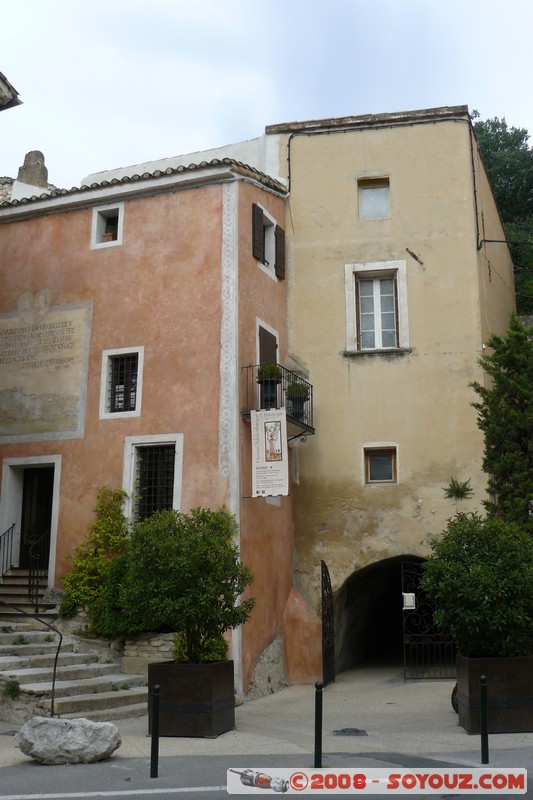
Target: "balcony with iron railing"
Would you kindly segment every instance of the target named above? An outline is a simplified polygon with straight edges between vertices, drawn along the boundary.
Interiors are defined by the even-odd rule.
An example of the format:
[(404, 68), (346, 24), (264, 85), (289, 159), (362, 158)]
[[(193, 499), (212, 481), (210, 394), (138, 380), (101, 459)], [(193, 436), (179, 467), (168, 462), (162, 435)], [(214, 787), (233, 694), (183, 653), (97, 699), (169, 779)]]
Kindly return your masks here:
[(286, 412), (288, 440), (314, 434), (315, 430), (313, 424), (313, 386), (299, 375), (277, 364), (246, 365), (241, 369), (243, 406), (242, 411), (244, 419), (250, 419), (250, 410), (270, 410), (284, 407)]

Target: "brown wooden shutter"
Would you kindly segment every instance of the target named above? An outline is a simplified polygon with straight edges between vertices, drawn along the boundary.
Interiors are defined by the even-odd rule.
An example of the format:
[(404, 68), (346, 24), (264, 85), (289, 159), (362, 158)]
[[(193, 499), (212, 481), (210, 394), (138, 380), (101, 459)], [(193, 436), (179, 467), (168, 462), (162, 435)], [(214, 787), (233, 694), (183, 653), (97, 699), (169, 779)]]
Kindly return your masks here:
[(285, 231), (277, 225), (275, 231), (275, 274), (280, 279), (285, 279)]
[(258, 205), (254, 204), (252, 206), (252, 249), (253, 257), (264, 263), (265, 258), (264, 237), (263, 211)]

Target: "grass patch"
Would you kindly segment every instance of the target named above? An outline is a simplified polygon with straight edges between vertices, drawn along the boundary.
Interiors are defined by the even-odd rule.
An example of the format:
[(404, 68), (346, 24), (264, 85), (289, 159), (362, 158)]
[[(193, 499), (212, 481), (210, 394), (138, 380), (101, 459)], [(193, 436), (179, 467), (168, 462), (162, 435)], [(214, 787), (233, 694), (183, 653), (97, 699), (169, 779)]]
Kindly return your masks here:
[(11, 679), (6, 682), (4, 689), (4, 696), (5, 696), (13, 700), (15, 700), (19, 697), (21, 692), (19, 680), (15, 679)]

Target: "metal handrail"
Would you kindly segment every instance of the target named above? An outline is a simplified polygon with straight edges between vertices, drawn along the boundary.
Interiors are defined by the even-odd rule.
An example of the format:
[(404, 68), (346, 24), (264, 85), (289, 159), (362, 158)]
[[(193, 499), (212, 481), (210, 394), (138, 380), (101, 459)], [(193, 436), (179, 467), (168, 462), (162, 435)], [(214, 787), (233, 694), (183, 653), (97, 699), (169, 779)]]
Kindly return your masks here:
[(0, 579), (9, 572), (14, 565), (13, 562), (13, 548), (15, 524), (14, 522), (0, 537)]
[(39, 602), (41, 585), (40, 580), (43, 575), (47, 574), (47, 566), (42, 565), (43, 553), (49, 553), (50, 530), (47, 530), (31, 545), (28, 552), (29, 560), (28, 593), (29, 602), (35, 607), (35, 613), (39, 614)]
[(54, 662), (52, 676), (50, 715), (51, 717), (55, 717), (55, 692), (56, 678), (59, 655), (63, 639), (63, 637), (60, 631), (41, 617), (36, 617), (17, 605), (0, 599), (0, 606), (7, 606), (28, 617), (41, 623), (51, 630), (59, 636), (59, 641), (56, 652)]

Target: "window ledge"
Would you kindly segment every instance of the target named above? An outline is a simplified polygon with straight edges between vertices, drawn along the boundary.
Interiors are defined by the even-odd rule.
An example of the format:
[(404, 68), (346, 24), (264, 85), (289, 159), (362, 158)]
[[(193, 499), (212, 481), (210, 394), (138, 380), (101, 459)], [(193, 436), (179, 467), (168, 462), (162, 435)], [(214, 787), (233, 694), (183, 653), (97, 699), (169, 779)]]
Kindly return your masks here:
[(355, 359), (367, 357), (373, 357), (377, 356), (382, 357), (396, 357), (408, 355), (412, 353), (412, 348), (409, 347), (405, 348), (375, 349), (377, 350), (347, 350), (343, 351), (343, 357), (350, 359), (355, 358)]

